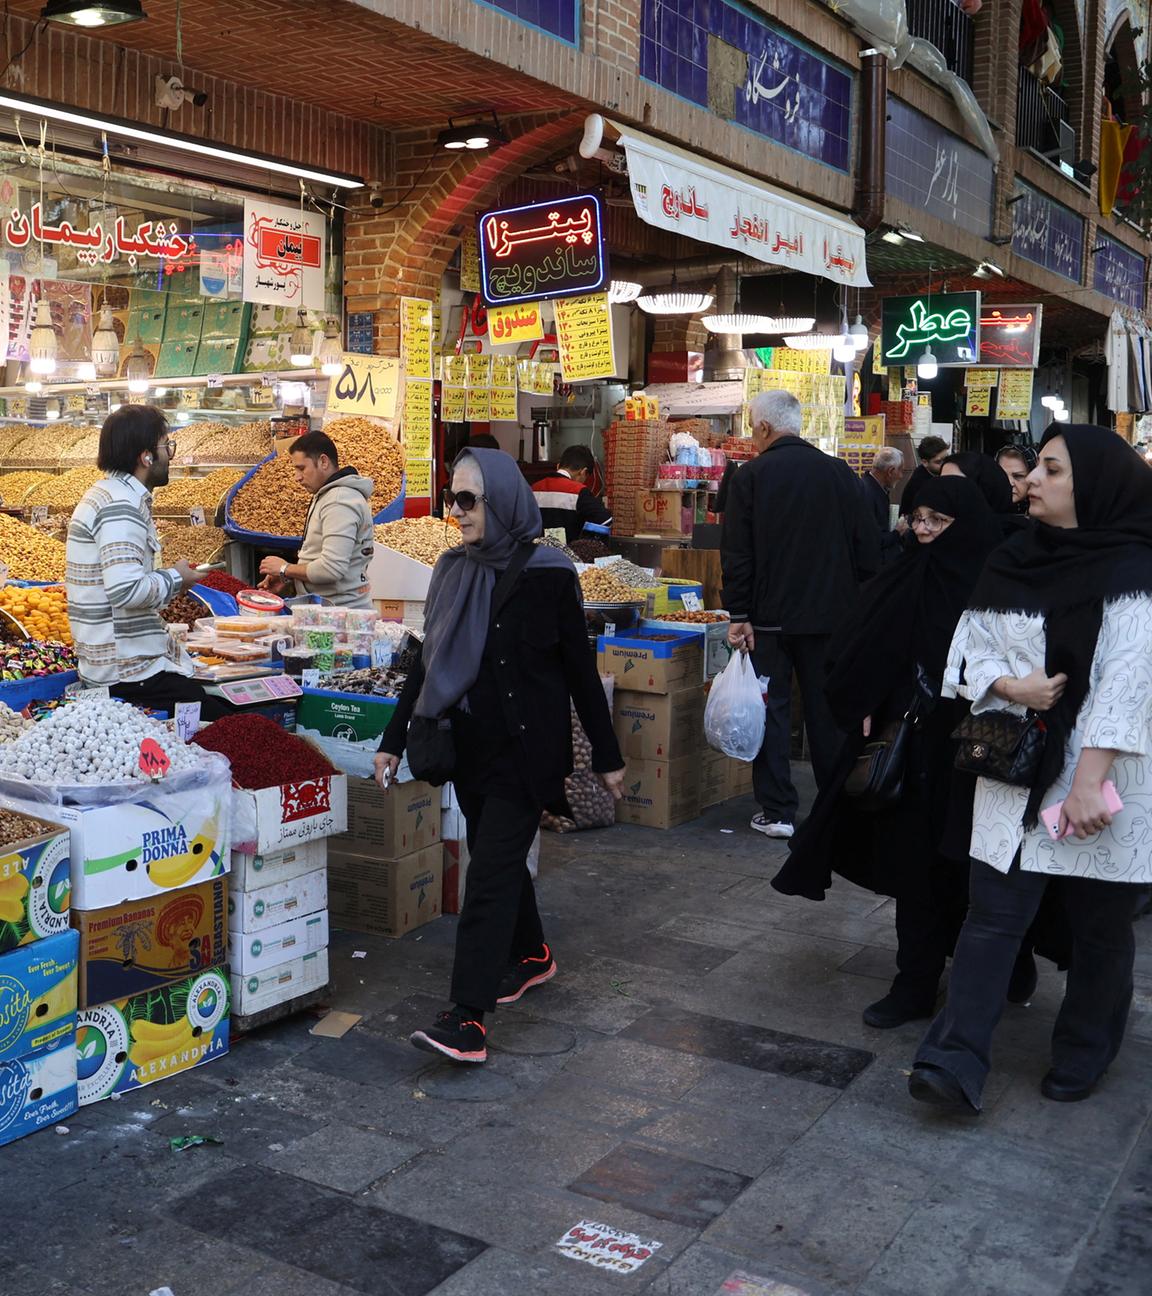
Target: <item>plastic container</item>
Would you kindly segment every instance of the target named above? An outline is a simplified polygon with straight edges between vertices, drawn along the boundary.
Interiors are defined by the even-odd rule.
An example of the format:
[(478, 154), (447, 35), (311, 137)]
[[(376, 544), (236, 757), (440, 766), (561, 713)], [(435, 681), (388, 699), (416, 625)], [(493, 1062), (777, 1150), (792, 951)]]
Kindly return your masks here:
[(349, 633), (360, 632), (373, 630), (377, 620), (377, 614), (375, 609), (350, 609), (343, 609), (345, 616), (345, 624)]
[(236, 601), (239, 611), (243, 614), (265, 617), (281, 615), (285, 610), (285, 601), (267, 590), (241, 590), (236, 596)]

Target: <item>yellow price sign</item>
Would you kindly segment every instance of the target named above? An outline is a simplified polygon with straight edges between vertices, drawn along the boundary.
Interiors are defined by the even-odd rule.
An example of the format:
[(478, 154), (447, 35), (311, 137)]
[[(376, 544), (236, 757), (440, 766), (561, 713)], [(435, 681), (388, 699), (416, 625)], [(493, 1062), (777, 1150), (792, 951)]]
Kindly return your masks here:
[(573, 382), (613, 376), (615, 372), (611, 314), (607, 294), (599, 293), (555, 300), (554, 307), (561, 371), (564, 382)]
[(514, 422), (518, 420), (518, 394), (516, 389), (497, 388), (491, 391), (490, 415), (491, 421), (507, 421)]
[(406, 464), (406, 497), (411, 498), (430, 498), (432, 490), (432, 464), (430, 460), (408, 460)]
[(401, 378), (400, 362), (397, 358), (345, 353), (341, 356), (343, 367), (341, 373), (330, 380), (325, 414), (348, 414), (375, 416), (391, 420), (395, 417)]
[(418, 459), (430, 457), (433, 425), (432, 416), (432, 383), (420, 381), (406, 382), (402, 436), (406, 456)]
[(412, 379), (432, 380), (433, 321), (434, 309), (432, 300), (403, 297), (400, 303), (400, 342), (401, 362), (407, 376)]
[(489, 388), (468, 388), (467, 393), (465, 421), (472, 422), (488, 422), (491, 418), (491, 392)]
[(442, 390), (441, 403), (441, 421), (446, 422), (463, 422), (466, 418), (466, 411), (467, 389), (462, 386), (444, 386)]

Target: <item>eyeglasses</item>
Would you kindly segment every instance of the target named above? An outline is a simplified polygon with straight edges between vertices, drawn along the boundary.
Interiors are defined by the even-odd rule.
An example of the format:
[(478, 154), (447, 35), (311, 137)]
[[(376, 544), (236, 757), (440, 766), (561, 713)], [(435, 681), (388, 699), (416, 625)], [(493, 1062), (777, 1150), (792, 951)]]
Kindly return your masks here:
[(953, 520), (948, 517), (936, 514), (929, 515), (913, 514), (910, 520), (910, 524), (913, 529), (919, 526), (931, 533), (938, 532), (948, 525)]
[(484, 494), (477, 496), (475, 492), (467, 490), (455, 492), (445, 486), (442, 496), (445, 507), (449, 509), (457, 505), (464, 514), (472, 511), (480, 501), (487, 502), (487, 498)]
[(157, 443), (157, 449), (161, 443), (166, 447), (167, 453), (170, 458), (175, 454), (177, 443), (174, 438), (169, 437)]

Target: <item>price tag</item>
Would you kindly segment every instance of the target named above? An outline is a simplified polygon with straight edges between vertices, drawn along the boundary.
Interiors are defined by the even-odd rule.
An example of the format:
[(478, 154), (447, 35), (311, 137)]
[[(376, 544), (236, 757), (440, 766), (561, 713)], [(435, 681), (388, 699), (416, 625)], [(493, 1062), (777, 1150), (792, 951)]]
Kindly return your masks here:
[(0, 589), (4, 588), (7, 584), (9, 579), (9, 569), (7, 564), (0, 562)]
[(158, 780), (167, 774), (171, 764), (170, 759), (155, 739), (148, 737), (143, 740), (140, 745), (138, 763), (140, 770), (153, 780)]
[(615, 636), (616, 631), (616, 627), (615, 623), (606, 621), (604, 625), (604, 636), (610, 638)]
[(49, 514), (49, 507), (45, 505), (32, 506), (31, 513), (31, 520), (32, 524), (42, 524), (47, 522)]
[(304, 688), (317, 688), (319, 683), (320, 670), (313, 668), (302, 670), (301, 679), (301, 683)]
[(207, 376), (206, 385), (208, 389), (218, 389), (223, 387), (223, 376), (220, 374), (211, 374)]
[(98, 397), (101, 393), (101, 389), (94, 384), (88, 384), (85, 388), (85, 397), (92, 398)]
[(275, 373), (263, 373), (260, 380), (262, 385), (271, 389), (277, 380)]
[(175, 725), (178, 736), (187, 744), (196, 734), (200, 725), (201, 707), (201, 702), (176, 702), (175, 707)]
[(204, 506), (200, 505), (191, 508), (190, 513), (190, 523), (195, 526), (205, 526), (207, 523), (206, 514)]
[(693, 592), (686, 592), (681, 595), (681, 600), (684, 610), (690, 612), (698, 612), (702, 610), (702, 603), (699, 595)]
[(392, 664), (393, 656), (393, 650), (391, 644), (379, 640), (372, 643), (371, 662), (373, 667), (386, 668)]

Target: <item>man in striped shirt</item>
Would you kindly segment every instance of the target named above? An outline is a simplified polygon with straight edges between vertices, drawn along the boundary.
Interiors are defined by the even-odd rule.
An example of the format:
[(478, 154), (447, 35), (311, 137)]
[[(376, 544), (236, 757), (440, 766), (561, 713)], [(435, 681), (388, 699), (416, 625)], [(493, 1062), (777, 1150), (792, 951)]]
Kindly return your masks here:
[(184, 648), (169, 635), (158, 611), (199, 579), (193, 567), (183, 558), (170, 568), (156, 569), (160, 546), (152, 514), (152, 490), (168, 482), (170, 461), (175, 449), (164, 414), (155, 406), (123, 406), (109, 415), (102, 426), (97, 464), (107, 475), (87, 491), (71, 516), (66, 545), (68, 613), (82, 681), (89, 686), (108, 686), (110, 695), (172, 714), (175, 701), (206, 701), (202, 687), (191, 679), (194, 665)]

